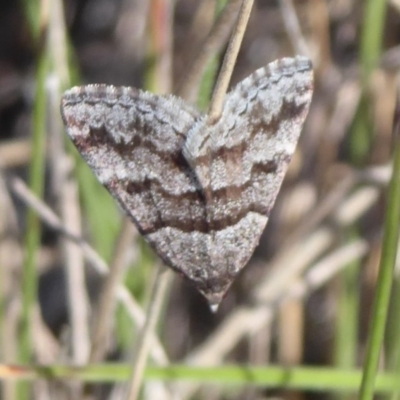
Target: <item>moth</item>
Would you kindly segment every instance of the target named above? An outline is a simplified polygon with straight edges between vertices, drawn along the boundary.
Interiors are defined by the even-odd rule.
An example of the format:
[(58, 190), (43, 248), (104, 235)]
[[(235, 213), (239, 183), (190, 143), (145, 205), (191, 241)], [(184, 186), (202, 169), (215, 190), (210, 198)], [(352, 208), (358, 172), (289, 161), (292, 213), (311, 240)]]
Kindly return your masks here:
[(161, 96), (130, 87), (117, 87), (100, 84), (75, 87), (65, 92), (61, 102), (61, 114), (69, 136), (98, 179), (108, 190), (135, 224), (145, 239), (167, 265), (185, 276), (209, 302), (211, 308), (215, 310), (235, 278), (248, 261), (258, 243), (266, 224), (297, 142), (310, 105), (313, 89), (313, 76), (311, 60), (303, 56), (279, 59), (256, 71), (238, 84), (226, 96), (221, 117), (216, 121), (211, 121), (209, 117), (174, 95)]

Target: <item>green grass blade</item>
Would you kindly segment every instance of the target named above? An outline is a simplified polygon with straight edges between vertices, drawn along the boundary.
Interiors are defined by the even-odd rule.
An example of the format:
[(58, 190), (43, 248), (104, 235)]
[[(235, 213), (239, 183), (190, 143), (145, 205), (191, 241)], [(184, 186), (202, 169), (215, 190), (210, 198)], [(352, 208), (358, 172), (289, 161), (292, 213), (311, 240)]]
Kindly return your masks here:
[[(360, 265), (357, 261), (346, 267), (345, 271), (340, 276), (338, 300), (338, 314), (336, 323), (335, 348), (334, 350), (335, 366), (341, 369), (349, 369), (354, 367), (357, 359), (356, 354), (357, 350), (358, 334), (359, 299), (360, 293), (353, 285), (357, 282), (359, 278)], [(349, 399), (349, 394), (340, 394), (337, 398), (342, 400)]]
[[(338, 304), (336, 322), (336, 329), (334, 355), (334, 365), (341, 369), (351, 369), (356, 365), (357, 353), (359, 319), (358, 319), (360, 304), (360, 293), (359, 289), (360, 261), (355, 261), (347, 266), (344, 271), (340, 275), (337, 283), (338, 289)], [(353, 226), (344, 232), (343, 239), (344, 242), (353, 240), (360, 236), (357, 227)], [(352, 397), (348, 394), (340, 394), (335, 398), (342, 400), (346, 400)]]
[(387, 4), (386, 0), (368, 0), (365, 5), (364, 12), (364, 20), (362, 25), (362, 29), (360, 47), (360, 53), (364, 84), (367, 83), (371, 73), (376, 66), (377, 60), (379, 59), (382, 49), (383, 34), (384, 30)]
[(385, 21), (387, 2), (384, 0), (368, 0), (365, 5), (364, 18), (360, 41), (360, 58), (362, 77), (363, 92), (353, 125), (351, 130), (350, 143), (349, 141), (351, 159), (358, 165), (362, 165), (366, 160), (370, 152), (373, 136), (370, 112), (369, 100), (366, 91), (371, 74), (375, 67), (382, 51), (382, 43)]
[[(323, 367), (299, 367), (287, 368), (279, 366), (258, 367), (239, 365), (232, 365), (217, 367), (199, 367), (176, 364), (165, 367), (147, 367), (145, 374), (147, 380), (179, 381), (206, 384), (214, 384), (234, 386), (252, 385), (254, 387), (296, 389), (316, 392), (349, 393), (356, 393), (362, 378), (362, 371), (355, 369), (345, 369), (341, 370)], [(71, 379), (98, 383), (127, 381), (131, 372), (131, 366), (127, 364), (108, 364), (92, 365), (83, 367), (61, 366), (56, 365), (43, 367), (34, 366), (30, 367), (14, 366), (9, 367), (8, 375), (18, 380), (53, 379)], [(387, 393), (400, 389), (400, 381), (397, 374), (382, 373), (376, 377), (376, 393)], [(3, 371), (7, 368), (3, 366)]]
[(362, 383), (359, 396), (359, 400), (368, 400), (372, 399), (374, 394), (375, 378), (377, 371), (381, 347), (384, 335), (388, 311), (393, 275), (396, 259), (399, 234), (400, 214), (400, 136), (398, 130), (395, 132), (394, 145), (394, 156), (392, 177), (389, 186), (387, 205), (384, 226), (384, 233), (382, 247), (382, 252), (378, 279), (372, 315), (371, 328), (367, 343), (366, 361), (364, 367)]
[[(41, 231), (39, 218), (34, 211), (28, 209), (27, 214), (25, 245), (25, 263), (23, 272), (22, 283), (23, 306), (21, 332), (20, 361), (28, 361), (31, 354), (31, 341), (30, 322), (31, 314), (36, 302), (37, 286), (36, 256), (40, 243), (40, 239)], [(39, 62), (37, 73), (37, 87), (34, 110), (33, 121), (32, 150), (32, 159), (30, 167), (30, 174), (29, 181), (31, 190), (37, 197), (42, 198), (44, 185), (45, 154), (46, 112), (46, 103), (45, 82), (48, 66), (48, 60), (45, 54)]]
[(22, 4), (25, 15), (26, 20), (28, 21), (28, 25), (30, 29), (30, 31), (36, 41), (37, 39), (38, 41), (41, 30), (41, 15), (40, 11), (41, 9), (40, 0), (22, 0)]
[[(31, 324), (33, 313), (35, 312), (37, 301), (37, 254), (40, 246), (41, 228), (39, 218), (33, 210), (29, 209), (27, 211), (25, 243), (25, 255), (22, 279), (22, 307), (19, 358), (20, 362), (26, 363), (31, 359), (32, 353), (32, 339)], [(46, 116), (46, 101), (45, 82), (48, 70), (48, 59), (46, 54), (43, 54), (38, 64), (36, 82), (36, 92), (33, 119), (32, 150), (32, 160), (30, 166), (29, 186), (31, 190), (38, 198), (42, 198), (44, 186), (45, 154)], [(22, 399), (28, 397), (27, 388), (23, 386), (19, 388), (19, 398)]]
[[(387, 360), (387, 371), (395, 371), (400, 377), (400, 347), (398, 339), (400, 335), (400, 320), (398, 312), (400, 305), (400, 281), (397, 275), (393, 283), (391, 301), (391, 306), (389, 312), (386, 335), (385, 342), (385, 356)], [(400, 400), (400, 391), (396, 391), (390, 396), (390, 400)]]

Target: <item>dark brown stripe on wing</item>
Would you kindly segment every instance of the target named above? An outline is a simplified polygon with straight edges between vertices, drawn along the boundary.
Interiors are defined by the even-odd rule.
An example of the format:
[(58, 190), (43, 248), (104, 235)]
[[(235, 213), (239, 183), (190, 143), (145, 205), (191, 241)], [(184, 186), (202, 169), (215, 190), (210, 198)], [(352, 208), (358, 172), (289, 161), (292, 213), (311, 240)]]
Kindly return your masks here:
[[(126, 182), (111, 182), (110, 185), (105, 185), (114, 193), (118, 193), (124, 191), (131, 196), (140, 195), (147, 199), (152, 194), (148, 201), (158, 197), (168, 204), (166, 208), (175, 211), (167, 216), (154, 204), (152, 208), (158, 208), (158, 221), (150, 226), (140, 230), (144, 234), (148, 234), (153, 233), (164, 227), (171, 227), (176, 228), (184, 232), (191, 232), (196, 231), (204, 233), (221, 230), (238, 222), (250, 212), (255, 212), (265, 216), (269, 214), (270, 210), (270, 205), (257, 201), (246, 202), (246, 206), (236, 210), (232, 210), (221, 218), (213, 214), (213, 207), (218, 203), (227, 203), (240, 201), (241, 196), (254, 184), (252, 179), (239, 187), (235, 186), (229, 187), (230, 198), (226, 198), (227, 188), (223, 188), (212, 192), (212, 198), (209, 203), (206, 203), (203, 192), (199, 189), (195, 192), (186, 192), (178, 194), (173, 194), (165, 190), (161, 183), (156, 180), (145, 179), (147, 180), (140, 182), (124, 181)], [(277, 164), (273, 162), (265, 164), (257, 164), (253, 166), (252, 175), (276, 173)], [(131, 215), (133, 210), (126, 208), (122, 201), (121, 206)], [(141, 226), (139, 219), (136, 223)]]
[[(215, 159), (219, 157), (225, 157), (225, 152), (236, 152), (238, 148), (242, 150), (242, 154), (247, 150), (250, 145), (250, 143), (259, 132), (265, 132), (266, 135), (274, 136), (279, 130), (280, 123), (294, 118), (301, 115), (308, 107), (308, 103), (297, 104), (294, 102), (283, 101), (282, 107), (280, 113), (276, 115), (267, 123), (253, 123), (248, 126), (252, 129), (249, 133), (249, 137), (245, 140), (229, 148), (222, 146), (212, 152), (212, 159)], [(210, 154), (206, 154), (206, 155), (195, 158), (195, 164), (197, 165), (210, 162)], [(263, 106), (260, 104), (260, 114), (263, 110)], [(235, 129), (234, 126), (231, 131)], [(201, 153), (202, 149), (199, 150)]]

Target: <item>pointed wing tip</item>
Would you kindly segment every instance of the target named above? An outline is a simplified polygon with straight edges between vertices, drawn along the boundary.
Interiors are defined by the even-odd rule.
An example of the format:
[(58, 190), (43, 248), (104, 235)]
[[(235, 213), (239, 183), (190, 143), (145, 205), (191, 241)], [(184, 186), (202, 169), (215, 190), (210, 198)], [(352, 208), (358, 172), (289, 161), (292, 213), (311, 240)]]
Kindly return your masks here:
[(218, 311), (220, 304), (224, 297), (226, 293), (226, 291), (222, 291), (224, 292), (217, 292), (219, 293), (214, 292), (210, 293), (202, 293), (205, 297), (208, 303), (210, 309), (212, 313), (216, 313)]
[(218, 310), (220, 304), (218, 303), (219, 304), (214, 304), (210, 303), (209, 305), (211, 312), (215, 314)]

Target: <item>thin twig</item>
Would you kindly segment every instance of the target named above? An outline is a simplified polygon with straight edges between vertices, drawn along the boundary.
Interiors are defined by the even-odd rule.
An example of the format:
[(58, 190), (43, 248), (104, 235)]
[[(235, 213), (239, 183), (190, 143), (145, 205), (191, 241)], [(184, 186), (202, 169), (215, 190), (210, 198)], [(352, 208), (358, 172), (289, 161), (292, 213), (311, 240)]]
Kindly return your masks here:
[[(87, 363), (90, 349), (89, 318), (89, 301), (86, 289), (86, 282), (83, 256), (81, 249), (72, 242), (68, 240), (63, 240), (63, 248), (67, 285), (69, 315), (71, 323), (71, 336), (72, 356), (73, 362), (79, 365), (83, 365)], [(61, 193), (61, 211), (66, 228), (80, 235), (80, 227), (81, 220), (78, 196), (78, 189), (76, 183), (70, 180), (64, 180), (63, 187)]]
[(146, 322), (141, 332), (137, 343), (134, 361), (133, 362), (134, 368), (132, 376), (130, 380), (127, 399), (130, 400), (136, 400), (138, 397), (143, 377), (144, 369), (146, 365), (151, 342), (151, 334), (154, 330), (161, 310), (163, 301), (169, 285), (172, 279), (172, 271), (162, 266), (157, 266), (157, 273), (151, 295)]
[(254, 1), (255, 0), (244, 0), (241, 7), (234, 32), (230, 40), (227, 51), (224, 58), (220, 73), (217, 80), (211, 101), (208, 114), (211, 121), (218, 119), (221, 113), (224, 99), (239, 51), (247, 25)]

